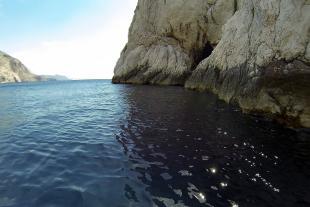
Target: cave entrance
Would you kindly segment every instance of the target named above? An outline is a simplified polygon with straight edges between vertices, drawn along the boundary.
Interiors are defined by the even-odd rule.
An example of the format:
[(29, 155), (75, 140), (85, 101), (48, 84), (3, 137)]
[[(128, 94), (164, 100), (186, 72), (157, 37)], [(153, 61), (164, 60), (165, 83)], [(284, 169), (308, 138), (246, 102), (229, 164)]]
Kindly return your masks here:
[(205, 46), (201, 52), (199, 53), (198, 54), (195, 59), (196, 66), (203, 60), (209, 57), (212, 53), (214, 49), (214, 48), (208, 41), (205, 45)]
[(214, 49), (210, 43), (208, 42), (205, 46), (201, 54), (201, 58), (200, 62), (201, 61), (206, 58), (210, 56), (212, 53)]

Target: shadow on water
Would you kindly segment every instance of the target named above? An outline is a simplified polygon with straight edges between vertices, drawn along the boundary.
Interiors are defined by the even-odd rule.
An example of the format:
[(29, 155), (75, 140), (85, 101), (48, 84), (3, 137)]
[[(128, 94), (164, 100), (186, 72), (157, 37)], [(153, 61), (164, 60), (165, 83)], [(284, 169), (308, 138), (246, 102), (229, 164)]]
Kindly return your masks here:
[[(125, 101), (128, 106), (126, 121), (120, 126), (121, 130), (116, 135), (131, 163), (130, 172), (135, 175), (135, 179), (145, 185), (153, 202), (158, 206), (310, 206), (310, 194), (309, 190), (310, 182), (310, 148), (309, 131), (303, 130), (296, 131), (285, 128), (277, 124), (259, 117), (242, 114), (239, 109), (226, 104), (209, 94), (201, 94), (176, 87), (167, 88), (147, 86), (126, 86), (128, 90)], [(129, 199), (135, 202), (140, 201), (135, 195), (134, 188), (127, 186), (125, 190)]]

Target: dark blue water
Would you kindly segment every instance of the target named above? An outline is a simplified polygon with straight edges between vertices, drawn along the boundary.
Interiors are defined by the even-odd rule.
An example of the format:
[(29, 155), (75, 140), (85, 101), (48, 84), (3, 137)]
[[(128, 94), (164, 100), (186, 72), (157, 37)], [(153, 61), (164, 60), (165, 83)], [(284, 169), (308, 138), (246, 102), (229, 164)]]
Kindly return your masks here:
[(242, 114), (237, 108), (227, 105), (210, 94), (187, 91), (180, 87), (168, 87), (113, 85), (108, 81), (70, 81), (66, 82), (11, 84), (0, 86), (0, 207), (108, 207), (139, 206), (143, 207), (224, 206), (255, 206), (310, 206), (310, 133), (302, 129), (297, 131), (284, 128), (274, 122), (257, 117)]

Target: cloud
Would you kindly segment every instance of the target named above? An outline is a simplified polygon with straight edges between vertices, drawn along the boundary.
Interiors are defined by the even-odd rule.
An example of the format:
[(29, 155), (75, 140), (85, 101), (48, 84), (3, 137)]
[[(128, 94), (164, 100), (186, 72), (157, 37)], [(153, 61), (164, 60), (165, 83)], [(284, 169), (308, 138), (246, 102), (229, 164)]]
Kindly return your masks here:
[(66, 29), (59, 34), (57, 38), (53, 38), (42, 42), (37, 42), (32, 46), (16, 51), (11, 51), (12, 55), (18, 58), (33, 72), (37, 74), (50, 74), (48, 75), (58, 74), (65, 75), (73, 79), (87, 79), (110, 78), (113, 76), (113, 70), (120, 53), (127, 41), (127, 35), (129, 26), (133, 16), (133, 12), (138, 0), (116, 0), (113, 7), (114, 11), (107, 15), (101, 15), (95, 14), (90, 17), (78, 19), (70, 24)]

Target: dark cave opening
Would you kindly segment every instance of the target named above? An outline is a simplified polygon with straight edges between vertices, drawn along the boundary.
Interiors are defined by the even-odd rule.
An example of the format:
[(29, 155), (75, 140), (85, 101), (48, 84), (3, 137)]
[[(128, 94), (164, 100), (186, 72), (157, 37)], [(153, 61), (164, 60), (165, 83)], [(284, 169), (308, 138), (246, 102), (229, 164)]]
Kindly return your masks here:
[(205, 45), (205, 47), (199, 52), (197, 54), (195, 58), (195, 67), (203, 60), (209, 57), (212, 53), (214, 49), (214, 48), (208, 41)]
[(210, 56), (212, 53), (214, 49), (210, 43), (207, 43), (204, 48), (202, 52), (202, 59), (204, 59)]

